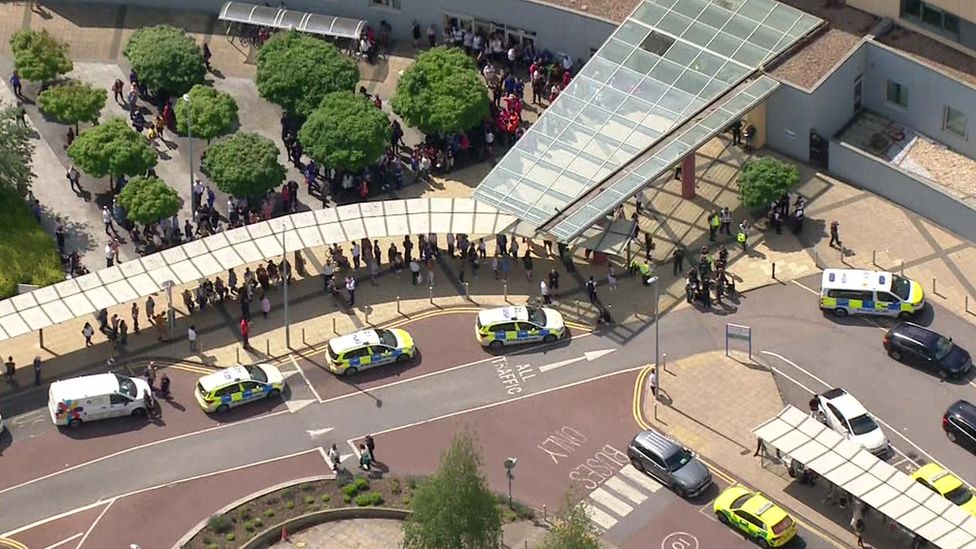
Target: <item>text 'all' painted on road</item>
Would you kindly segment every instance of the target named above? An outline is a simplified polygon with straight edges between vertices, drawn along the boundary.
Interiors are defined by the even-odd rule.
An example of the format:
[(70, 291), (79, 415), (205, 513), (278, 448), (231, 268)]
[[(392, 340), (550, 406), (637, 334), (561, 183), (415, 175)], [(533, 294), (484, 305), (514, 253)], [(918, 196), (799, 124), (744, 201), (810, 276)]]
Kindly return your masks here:
[(536, 375), (533, 367), (529, 364), (517, 364), (513, 366), (509, 366), (508, 361), (505, 357), (500, 357), (491, 361), (495, 368), (499, 379), (505, 388), (508, 395), (513, 396), (522, 393), (524, 383)]

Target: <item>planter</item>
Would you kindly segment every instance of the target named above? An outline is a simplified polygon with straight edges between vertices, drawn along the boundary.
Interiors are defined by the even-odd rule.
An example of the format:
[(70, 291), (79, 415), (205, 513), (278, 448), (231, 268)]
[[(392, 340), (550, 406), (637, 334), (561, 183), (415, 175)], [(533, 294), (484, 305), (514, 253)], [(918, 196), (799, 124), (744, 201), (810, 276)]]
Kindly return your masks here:
[(314, 512), (295, 517), (272, 526), (261, 532), (245, 544), (241, 545), (241, 549), (264, 549), (273, 545), (281, 539), (281, 533), (283, 528), (292, 533), (297, 532), (312, 526), (332, 521), (354, 519), (379, 519), (406, 520), (412, 512), (407, 510), (381, 507), (352, 507), (346, 508), (332, 509)]

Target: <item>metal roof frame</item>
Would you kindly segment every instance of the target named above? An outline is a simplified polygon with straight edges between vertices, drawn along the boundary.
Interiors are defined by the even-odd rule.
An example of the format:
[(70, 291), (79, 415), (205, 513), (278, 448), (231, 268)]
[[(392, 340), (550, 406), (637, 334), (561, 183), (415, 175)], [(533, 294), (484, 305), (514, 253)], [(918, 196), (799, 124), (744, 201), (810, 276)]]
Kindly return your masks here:
[(221, 8), (218, 18), (223, 21), (291, 30), (332, 37), (352, 39), (358, 39), (368, 23), (363, 20), (331, 16), (322, 14), (284, 9), (233, 1), (228, 1)]

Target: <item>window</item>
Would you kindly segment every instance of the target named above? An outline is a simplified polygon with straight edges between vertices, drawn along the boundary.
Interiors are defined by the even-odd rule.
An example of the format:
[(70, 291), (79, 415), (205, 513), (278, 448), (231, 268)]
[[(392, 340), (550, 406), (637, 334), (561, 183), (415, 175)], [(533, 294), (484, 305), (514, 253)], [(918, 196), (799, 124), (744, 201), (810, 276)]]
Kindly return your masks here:
[(231, 395), (240, 391), (240, 385), (235, 383), (227, 386), (216, 391), (215, 395), (219, 397)]
[(115, 394), (111, 394), (110, 397), (110, 405), (125, 405), (132, 401), (123, 395)]
[(516, 326), (514, 322), (510, 323), (504, 323), (493, 326), (492, 329), (493, 332), (512, 332), (516, 331)]
[(381, 7), (398, 10), (401, 8), (401, 0), (370, 0), (370, 5), (374, 7)]
[(889, 80), (888, 79), (886, 87), (886, 101), (899, 105), (902, 107), (907, 108), (908, 104), (907, 93), (907, 89), (899, 83)]
[(956, 135), (965, 139), (967, 135), (968, 116), (963, 112), (946, 105), (944, 112), (944, 130)]
[(959, 40), (959, 18), (955, 15), (945, 11), (922, 0), (902, 0), (902, 16), (914, 20), (943, 33), (949, 35), (955, 40)]
[(247, 391), (258, 392), (262, 390), (262, 384), (252, 381), (247, 381), (242, 384), (243, 388), (243, 391)]
[(920, 18), (922, 9), (922, 4), (921, 0), (906, 0), (903, 4), (903, 15), (908, 15)]

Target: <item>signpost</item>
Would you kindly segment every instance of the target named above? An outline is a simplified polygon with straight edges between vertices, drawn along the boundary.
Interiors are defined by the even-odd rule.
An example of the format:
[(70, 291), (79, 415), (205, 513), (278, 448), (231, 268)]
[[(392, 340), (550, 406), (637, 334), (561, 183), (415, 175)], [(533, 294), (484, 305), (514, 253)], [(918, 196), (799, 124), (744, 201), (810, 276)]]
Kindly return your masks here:
[(513, 471), (516, 465), (517, 458), (513, 457), (508, 457), (504, 462), (504, 466), (506, 470), (506, 475), (508, 480), (509, 496), (509, 505), (510, 509), (513, 508), (512, 493), (512, 482), (514, 478), (514, 474)]
[(730, 339), (738, 339), (747, 341), (748, 345), (748, 356), (751, 361), (752, 340), (751, 342), (751, 327), (743, 325), (741, 325), (726, 323), (725, 340), (725, 352), (726, 356), (729, 356)]

